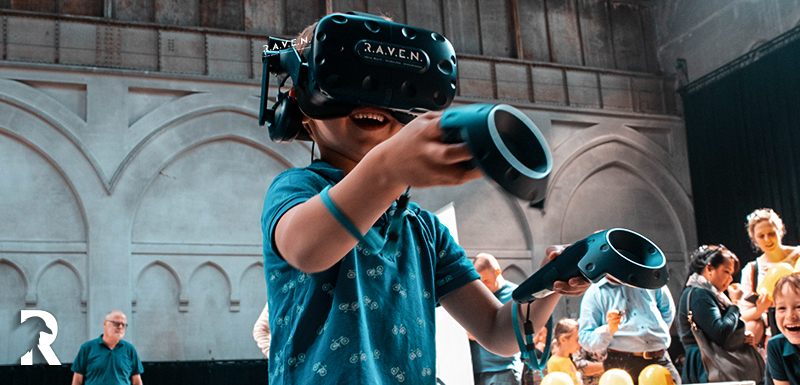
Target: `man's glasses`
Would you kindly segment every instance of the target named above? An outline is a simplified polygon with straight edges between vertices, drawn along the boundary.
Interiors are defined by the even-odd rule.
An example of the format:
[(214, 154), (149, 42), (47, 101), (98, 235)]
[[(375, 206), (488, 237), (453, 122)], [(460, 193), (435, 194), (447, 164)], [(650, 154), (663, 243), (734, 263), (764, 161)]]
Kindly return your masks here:
[(114, 327), (118, 327), (127, 328), (128, 324), (125, 323), (108, 320), (105, 321), (111, 323)]

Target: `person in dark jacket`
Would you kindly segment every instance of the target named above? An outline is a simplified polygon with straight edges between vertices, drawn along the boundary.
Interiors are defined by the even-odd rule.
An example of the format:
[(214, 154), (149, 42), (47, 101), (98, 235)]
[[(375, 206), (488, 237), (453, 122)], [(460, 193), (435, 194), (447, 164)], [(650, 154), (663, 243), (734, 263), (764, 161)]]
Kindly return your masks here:
[[(681, 377), (683, 383), (704, 383), (709, 381), (703, 365), (701, 353), (690, 327), (687, 315), (687, 300), (690, 296), (691, 302), (688, 307), (692, 314), (693, 321), (710, 339), (724, 347), (727, 341), (738, 329), (744, 327), (744, 323), (740, 318), (740, 310), (736, 303), (742, 298), (742, 292), (737, 283), (732, 285), (732, 277), (740, 268), (739, 260), (733, 252), (721, 246), (702, 246), (691, 255), (690, 274), (679, 302), (678, 311), (678, 326), (680, 339), (685, 349), (685, 362)], [(746, 332), (746, 343), (753, 343), (752, 333)]]

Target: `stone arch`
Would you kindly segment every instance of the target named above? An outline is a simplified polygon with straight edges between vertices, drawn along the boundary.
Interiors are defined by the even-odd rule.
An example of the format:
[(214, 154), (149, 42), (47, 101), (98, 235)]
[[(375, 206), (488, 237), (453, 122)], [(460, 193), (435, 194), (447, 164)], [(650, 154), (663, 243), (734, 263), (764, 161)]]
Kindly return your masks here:
[(236, 297), (250, 297), (249, 293), (252, 293), (252, 288), (246, 287), (245, 282), (246, 277), (250, 274), (257, 274), (261, 278), (259, 284), (264, 283), (264, 290), (261, 294), (266, 294), (266, 282), (264, 278), (263, 271), (263, 261), (259, 261), (253, 263), (249, 265), (244, 269), (239, 277), (238, 282), (238, 287), (240, 288), (238, 291), (239, 295)]
[(524, 268), (521, 267), (516, 264), (512, 263), (504, 268), (502, 271), (504, 278), (514, 283), (519, 284), (523, 282), (528, 276)]
[[(236, 311), (238, 310), (238, 301), (235, 305), (236, 309), (234, 309), (234, 304), (232, 303), (233, 287), (230, 277), (226, 271), (218, 264), (212, 261), (207, 261), (202, 263), (195, 268), (190, 275), (188, 282), (192, 282), (198, 272), (205, 267), (210, 267), (220, 273), (224, 279), (227, 285), (229, 306), (231, 307), (231, 310)], [(187, 298), (189, 295), (187, 293)], [(187, 300), (188, 303), (188, 297)]]
[[(548, 215), (554, 215), (555, 227), (560, 233), (563, 228), (563, 217), (573, 193), (590, 176), (602, 169), (611, 166), (622, 167), (648, 183), (661, 197), (671, 211), (671, 221), (682, 231), (681, 242), (684, 251), (690, 245), (696, 243), (694, 232), (693, 209), (689, 195), (662, 160), (653, 160), (650, 147), (644, 148), (628, 138), (616, 135), (611, 135), (588, 143), (573, 153), (561, 166), (556, 174), (551, 177), (545, 207)], [(615, 156), (602, 156), (605, 151), (614, 152)], [(596, 159), (607, 159), (609, 161), (598, 163)], [(563, 241), (560, 236), (553, 234), (555, 239)], [(581, 169), (576, 174), (575, 169)]]
[[(86, 186), (79, 182), (86, 179), (82, 177), (87, 173), (77, 170), (65, 170), (61, 165), (68, 164), (72, 162), (61, 162), (60, 160), (68, 156), (69, 149), (65, 150), (52, 145), (46, 149), (30, 140), (24, 135), (31, 135), (31, 133), (24, 134), (20, 132), (16, 132), (0, 124), (0, 137), (5, 135), (31, 151), (49, 165), (61, 179), (74, 202), (81, 223), (82, 241), (86, 240), (88, 232), (88, 225), (87, 211), (77, 185)], [(56, 135), (50, 143), (63, 143), (63, 136)], [(43, 126), (34, 125), (25, 128), (35, 132)], [(40, 122), (44, 125), (52, 125), (52, 122)], [(52, 135), (53, 133), (36, 132), (36, 134), (47, 134)], [(2, 103), (0, 103), (0, 112), (2, 112)]]
[[(173, 158), (184, 152), (217, 136), (223, 132), (229, 133), (231, 137), (238, 137), (243, 143), (247, 143), (280, 161), (288, 167), (294, 167), (298, 165), (284, 145), (272, 143), (266, 135), (266, 128), (257, 128), (258, 110), (258, 105), (251, 105), (249, 95), (235, 94), (216, 94), (204, 93), (185, 96), (158, 108), (152, 111), (135, 122), (130, 128), (132, 136), (142, 138), (128, 154), (115, 172), (111, 180), (112, 188), (117, 184), (125, 171), (146, 148), (163, 140), (162, 136), (168, 136), (167, 131), (176, 131), (178, 135), (188, 134), (182, 132), (187, 122), (207, 116), (227, 112), (253, 119), (253, 126), (248, 130), (243, 130), (239, 127), (225, 127), (225, 130), (211, 133), (205, 138), (199, 137), (193, 143), (183, 140), (182, 146), (169, 158)], [(310, 157), (310, 147), (296, 143), (291, 148), (304, 148)], [(168, 164), (172, 159), (164, 159), (161, 164)], [(195, 138), (183, 138), (191, 140)]]
[(163, 268), (171, 275), (177, 284), (179, 296), (179, 307), (182, 309), (188, 305), (188, 298), (185, 291), (185, 287), (178, 273), (168, 264), (160, 260), (156, 260), (148, 264), (143, 268), (139, 272), (136, 276), (136, 278), (133, 283), (133, 287), (131, 295), (133, 308), (135, 309), (137, 302), (137, 288), (142, 277), (147, 270), (155, 266)]
[[(120, 173), (114, 188), (125, 194), (131, 204), (125, 207), (131, 210), (129, 228), (133, 231), (135, 221), (147, 191), (162, 171), (181, 157), (186, 156), (196, 149), (216, 143), (228, 141), (242, 144), (263, 153), (285, 169), (306, 165), (311, 154), (309, 146), (300, 143), (284, 144), (272, 143), (264, 129), (253, 129), (257, 122), (244, 121), (241, 125), (232, 124), (223, 129), (221, 123), (209, 128), (209, 124), (204, 124), (200, 129), (189, 121), (178, 124), (169, 124), (168, 128), (156, 128), (162, 132), (139, 145), (136, 156), (129, 156), (124, 173)], [(204, 119), (220, 120), (225, 116), (227, 109), (221, 109), (195, 116)], [(251, 118), (249, 114), (236, 113), (236, 116)], [(146, 117), (140, 120), (137, 125), (147, 121)]]
[(88, 289), (83, 276), (75, 266), (69, 262), (63, 259), (58, 259), (47, 263), (40, 268), (35, 275), (31, 285), (29, 287), (29, 292), (28, 296), (32, 299), (34, 303), (38, 302), (38, 286), (42, 275), (50, 268), (55, 265), (59, 264), (63, 265), (73, 272), (78, 280), (79, 285), (81, 306), (85, 309), (88, 295)]
[(4, 340), (0, 345), (0, 361), (4, 364), (13, 363), (19, 363), (20, 357), (39, 341), (33, 340), (31, 335), (39, 336), (33, 325), (24, 325), (20, 323), (20, 311), (28, 307), (26, 303), (26, 296), (29, 284), (25, 273), (16, 263), (4, 258), (0, 258), (0, 296), (0, 334)]
[(244, 319), (246, 323), (254, 323), (261, 313), (266, 302), (266, 283), (264, 276), (263, 262), (258, 261), (248, 265), (241, 273), (238, 280), (239, 294), (238, 299), (240, 299), (239, 314), (240, 318)]
[[(78, 138), (76, 132), (80, 131), (87, 124), (79, 116), (51, 97), (25, 84), (15, 81), (0, 79), (0, 100), (44, 123), (50, 129), (59, 134), (49, 138), (51, 143), (62, 143), (66, 140), (68, 146), (59, 145), (45, 150), (29, 141), (22, 141), (40, 150), (55, 165), (71, 163), (69, 162), (58, 162), (62, 157), (87, 159), (90, 170), (74, 170), (74, 172), (81, 172), (87, 179), (90, 173), (98, 178), (108, 193), (110, 185), (97, 160)], [(25, 138), (31, 136), (31, 132), (15, 132), (18, 137)], [(80, 154), (70, 156), (66, 153), (76, 151)], [(0, 130), (14, 132), (13, 129), (5, 130), (0, 126)], [(78, 179), (65, 177), (69, 181)], [(25, 128), (30, 131), (30, 126)], [(71, 188), (76, 188), (70, 183)], [(64, 170), (58, 170), (66, 174)]]
[[(631, 193), (638, 199), (642, 199), (646, 206), (629, 206), (626, 210), (652, 209), (657, 215), (645, 213), (640, 216), (614, 220), (625, 223), (632, 221), (651, 230), (646, 233), (637, 228), (631, 228), (649, 238), (662, 248), (667, 258), (668, 267), (673, 271), (685, 265), (685, 252), (696, 243), (696, 236), (691, 198), (665, 166), (634, 146), (617, 138), (609, 138), (600, 145), (593, 146), (588, 150), (578, 155), (565, 165), (551, 186), (553, 195), (545, 202), (546, 215), (553, 215), (551, 222), (551, 238), (560, 242), (572, 242), (590, 234), (568, 234), (567, 227), (573, 198), (587, 181), (603, 172), (613, 172), (603, 175), (630, 181), (645, 189), (640, 193)], [(680, 291), (679, 285), (682, 278), (680, 274), (669, 281), (670, 290), (677, 295)], [(568, 309), (576, 309), (578, 298), (565, 301)], [(587, 215), (603, 215), (599, 212), (587, 211)], [(664, 226), (669, 226), (670, 232), (659, 231)], [(614, 211), (605, 211), (613, 216)], [(580, 194), (585, 194), (588, 190), (582, 190)], [(596, 223), (609, 223), (602, 220)], [(602, 230), (600, 227), (591, 230)], [(593, 185), (597, 188), (597, 180)]]
[[(136, 302), (131, 317), (132, 327), (130, 331), (131, 336), (136, 338), (137, 348), (142, 359), (151, 360), (178, 360), (183, 358), (183, 347), (186, 339), (192, 337), (191, 332), (187, 332), (185, 325), (188, 308), (188, 300), (185, 296), (185, 283), (170, 265), (162, 261), (153, 261), (140, 271), (133, 284)], [(153, 326), (154, 325), (170, 325), (169, 327)]]
[(5, 264), (9, 266), (13, 270), (17, 272), (24, 285), (23, 289), (25, 294), (29, 293), (29, 283), (26, 275), (24, 271), (16, 264), (9, 260), (4, 258), (0, 258), (0, 264)]
[[(246, 338), (252, 342), (252, 336), (246, 326), (252, 327), (253, 319), (245, 320), (240, 312), (232, 308), (230, 301), (230, 277), (218, 264), (208, 261), (201, 264), (194, 270), (188, 283), (188, 290), (191, 297), (191, 312), (184, 314), (187, 330), (191, 330), (192, 336), (183, 347), (185, 359), (221, 359), (233, 356), (242, 346), (230, 343), (230, 341), (241, 341)], [(232, 326), (227, 328), (218, 328), (219, 324)], [(198, 338), (194, 338), (194, 334), (203, 335)]]
[(48, 310), (58, 321), (60, 331), (52, 347), (61, 356), (71, 357), (77, 354), (78, 348), (86, 341), (88, 329), (87, 303), (86, 299), (88, 290), (85, 278), (72, 263), (61, 259), (57, 259), (46, 264), (39, 270), (34, 281), (36, 300), (36, 308)]
[[(622, 144), (639, 153), (646, 154), (650, 162), (658, 163), (661, 171), (668, 175), (672, 176), (673, 172), (669, 169), (670, 161), (670, 154), (662, 147), (646, 136), (631, 128), (626, 126), (621, 134), (618, 128), (598, 125), (587, 129), (580, 135), (574, 136), (561, 145), (554, 158), (561, 158), (566, 155), (551, 177), (548, 187), (548, 196), (553, 185), (553, 181), (562, 178), (563, 173), (579, 158), (598, 147), (614, 142)], [(680, 185), (679, 181), (675, 180), (676, 184)]]

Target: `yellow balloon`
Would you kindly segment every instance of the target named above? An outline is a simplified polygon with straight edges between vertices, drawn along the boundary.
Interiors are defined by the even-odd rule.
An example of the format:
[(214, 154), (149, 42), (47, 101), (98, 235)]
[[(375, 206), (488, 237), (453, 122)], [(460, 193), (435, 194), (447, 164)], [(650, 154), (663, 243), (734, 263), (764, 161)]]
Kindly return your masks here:
[(795, 272), (800, 272), (800, 257), (794, 267)]
[(653, 364), (644, 368), (640, 373), (638, 379), (639, 385), (674, 385), (675, 383), (669, 370), (662, 366), (657, 364)]
[(630, 375), (625, 371), (621, 369), (610, 369), (604, 373), (601, 377), (599, 381), (599, 385), (633, 385), (633, 381)]
[(790, 264), (783, 262), (775, 265), (768, 270), (764, 278), (758, 286), (757, 293), (762, 296), (766, 294), (768, 299), (772, 301), (772, 295), (775, 285), (779, 279), (795, 272)]
[(551, 372), (544, 377), (541, 382), (541, 385), (575, 385), (571, 377), (567, 373), (561, 372)]

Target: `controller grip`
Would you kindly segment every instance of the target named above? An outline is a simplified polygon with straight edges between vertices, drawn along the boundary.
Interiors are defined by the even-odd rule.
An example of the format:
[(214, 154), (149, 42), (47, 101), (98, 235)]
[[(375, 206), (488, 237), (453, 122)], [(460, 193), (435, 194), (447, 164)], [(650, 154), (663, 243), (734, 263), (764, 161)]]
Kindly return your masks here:
[(586, 240), (582, 240), (568, 247), (556, 258), (550, 261), (526, 280), (512, 293), (512, 297), (515, 301), (524, 303), (543, 298), (553, 293), (553, 284), (557, 281), (567, 281), (571, 278), (581, 276), (582, 274), (578, 267), (578, 262), (586, 255), (588, 248)]

